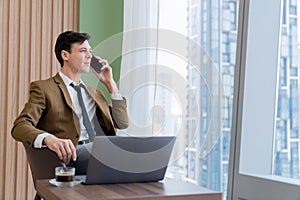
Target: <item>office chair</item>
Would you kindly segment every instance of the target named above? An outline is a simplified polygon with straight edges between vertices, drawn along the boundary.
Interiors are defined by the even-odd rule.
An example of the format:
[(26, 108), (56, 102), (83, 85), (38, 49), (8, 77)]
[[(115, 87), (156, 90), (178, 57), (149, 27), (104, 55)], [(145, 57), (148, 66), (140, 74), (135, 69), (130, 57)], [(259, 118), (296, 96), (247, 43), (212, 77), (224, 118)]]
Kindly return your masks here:
[[(26, 152), (27, 160), (28, 160), (32, 175), (32, 177), (35, 189), (36, 189), (36, 180), (41, 179), (51, 179), (55, 177), (55, 167), (60, 166), (61, 166), (61, 162), (56, 153), (51, 150), (47, 148), (33, 148), (23, 144), (24, 147)], [(37, 193), (36, 192), (35, 200), (40, 200), (43, 198)]]

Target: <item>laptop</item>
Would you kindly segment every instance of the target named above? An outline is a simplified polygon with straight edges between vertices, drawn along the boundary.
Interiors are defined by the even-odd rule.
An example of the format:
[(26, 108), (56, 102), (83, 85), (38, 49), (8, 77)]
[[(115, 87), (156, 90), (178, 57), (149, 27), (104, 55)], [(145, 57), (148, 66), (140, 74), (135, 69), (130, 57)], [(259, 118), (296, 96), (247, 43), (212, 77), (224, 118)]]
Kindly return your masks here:
[(173, 136), (137, 137), (113, 136), (96, 136), (93, 141), (91, 152), (91, 156), (88, 163), (87, 173), (86, 176), (76, 176), (76, 178), (80, 179), (83, 184), (98, 184), (119, 183), (142, 182), (149, 182), (158, 181), (164, 179), (165, 174), (176, 138)]

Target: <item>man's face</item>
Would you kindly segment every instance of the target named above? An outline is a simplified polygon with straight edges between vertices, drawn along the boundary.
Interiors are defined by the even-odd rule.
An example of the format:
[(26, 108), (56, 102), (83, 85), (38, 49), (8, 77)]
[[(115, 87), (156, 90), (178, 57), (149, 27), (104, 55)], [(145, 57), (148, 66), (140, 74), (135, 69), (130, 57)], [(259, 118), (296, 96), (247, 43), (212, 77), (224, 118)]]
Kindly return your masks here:
[(90, 69), (90, 61), (92, 56), (91, 51), (91, 47), (88, 42), (87, 40), (82, 43), (83, 44), (77, 43), (73, 43), (71, 49), (71, 53), (69, 53), (69, 57), (67, 62), (64, 63), (68, 65), (74, 72), (85, 73), (89, 71)]

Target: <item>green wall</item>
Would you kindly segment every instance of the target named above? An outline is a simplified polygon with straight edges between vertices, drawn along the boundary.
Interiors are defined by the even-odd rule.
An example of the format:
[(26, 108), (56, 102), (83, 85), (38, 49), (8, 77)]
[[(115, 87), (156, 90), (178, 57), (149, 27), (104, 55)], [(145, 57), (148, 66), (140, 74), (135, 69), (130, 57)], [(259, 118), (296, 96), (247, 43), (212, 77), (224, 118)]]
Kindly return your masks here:
[[(89, 42), (93, 49), (93, 53), (105, 59), (108, 59), (110, 53), (116, 55), (121, 55), (122, 49), (122, 41), (118, 44), (110, 49), (101, 50), (99, 51), (97, 47), (104, 41), (107, 40), (114, 35), (123, 32), (123, 0), (80, 0), (79, 17), (79, 31), (88, 33), (92, 36)], [(97, 78), (93, 74), (89, 73), (82, 77), (85, 82), (92, 85), (95, 85), (102, 90), (103, 90), (107, 97), (108, 92), (103, 84), (98, 82)], [(117, 60), (108, 60), (113, 70), (114, 80), (118, 83), (120, 75), (121, 56)], [(107, 98), (108, 100), (111, 98)]]

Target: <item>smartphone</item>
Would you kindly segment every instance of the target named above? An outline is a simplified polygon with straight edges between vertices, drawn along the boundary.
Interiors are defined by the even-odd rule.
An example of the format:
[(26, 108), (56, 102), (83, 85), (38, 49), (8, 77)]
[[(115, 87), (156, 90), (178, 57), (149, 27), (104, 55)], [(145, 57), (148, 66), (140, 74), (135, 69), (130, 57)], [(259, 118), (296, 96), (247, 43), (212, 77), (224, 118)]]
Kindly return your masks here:
[(102, 72), (101, 71), (101, 69), (103, 65), (100, 63), (99, 62), (97, 58), (93, 56), (92, 56), (90, 64), (90, 66), (98, 73)]

